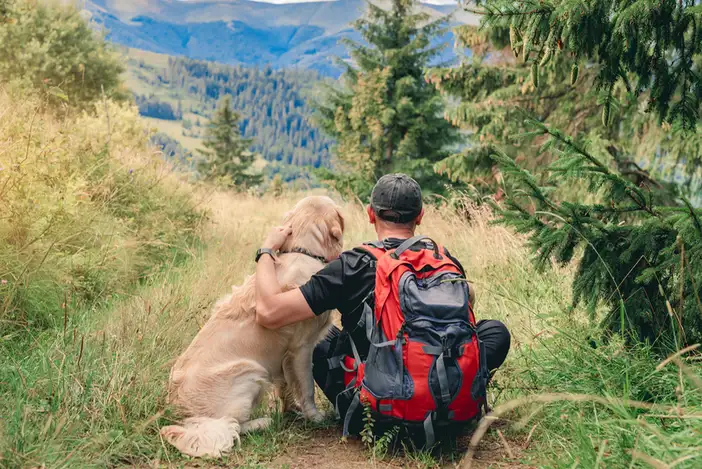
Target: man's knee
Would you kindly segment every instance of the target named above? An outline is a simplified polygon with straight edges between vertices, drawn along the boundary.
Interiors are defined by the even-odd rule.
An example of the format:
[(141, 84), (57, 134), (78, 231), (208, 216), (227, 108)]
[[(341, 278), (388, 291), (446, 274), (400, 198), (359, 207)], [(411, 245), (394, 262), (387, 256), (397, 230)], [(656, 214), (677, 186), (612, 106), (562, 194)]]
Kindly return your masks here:
[(340, 332), (340, 331), (336, 326), (332, 326), (325, 338), (320, 341), (315, 347), (313, 353), (313, 364), (317, 364), (326, 363), (326, 361), (334, 351)]
[(479, 338), (484, 344), (488, 368), (493, 370), (501, 366), (507, 357), (511, 344), (511, 335), (505, 324), (497, 320), (483, 320), (478, 323), (477, 330)]

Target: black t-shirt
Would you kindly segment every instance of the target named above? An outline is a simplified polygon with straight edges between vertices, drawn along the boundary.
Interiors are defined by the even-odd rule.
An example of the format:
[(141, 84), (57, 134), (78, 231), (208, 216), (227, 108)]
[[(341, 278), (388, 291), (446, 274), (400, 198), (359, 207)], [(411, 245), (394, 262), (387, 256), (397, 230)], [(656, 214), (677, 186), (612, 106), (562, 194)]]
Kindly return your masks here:
[[(329, 263), (300, 288), (303, 295), (315, 315), (331, 310), (336, 309), (340, 312), (343, 329), (352, 336), (362, 358), (366, 356), (369, 346), (364, 329), (357, 327), (363, 311), (364, 299), (372, 308), (373, 304), (372, 292), (375, 286), (376, 260), (369, 252), (359, 247), (342, 253), (339, 258)], [(382, 241), (385, 249), (396, 249), (405, 239), (389, 238)], [(342, 337), (336, 351), (351, 354), (350, 349), (347, 343), (347, 339)], [(444, 249), (446, 255), (464, 271), (460, 263)], [(420, 248), (419, 243), (415, 249)]]

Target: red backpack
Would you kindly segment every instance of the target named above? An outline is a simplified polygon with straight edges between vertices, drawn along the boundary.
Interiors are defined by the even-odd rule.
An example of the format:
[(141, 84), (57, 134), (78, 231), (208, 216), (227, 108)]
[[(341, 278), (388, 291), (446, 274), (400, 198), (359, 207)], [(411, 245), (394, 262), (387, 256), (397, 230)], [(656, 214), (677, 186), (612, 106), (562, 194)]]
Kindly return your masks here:
[(404, 242), (394, 250), (385, 250), (380, 243), (363, 245), (364, 249), (376, 258), (375, 308), (365, 307), (365, 328), (371, 345), (366, 362), (361, 364), (355, 344), (351, 343), (355, 358), (345, 357), (343, 362), (346, 372), (345, 385), (355, 389), (355, 396), (347, 412), (344, 424), (344, 434), (347, 435), (351, 417), (361, 404), (368, 406), (378, 415), (392, 420), (394, 424), (423, 424), (427, 446), (434, 445), (434, 425), (455, 422), (465, 422), (480, 416), (485, 399), (488, 373), (481, 344), (477, 336), (475, 320), (469, 298), (468, 284), (460, 267), (447, 256), (439, 245), (424, 236), (417, 236)]

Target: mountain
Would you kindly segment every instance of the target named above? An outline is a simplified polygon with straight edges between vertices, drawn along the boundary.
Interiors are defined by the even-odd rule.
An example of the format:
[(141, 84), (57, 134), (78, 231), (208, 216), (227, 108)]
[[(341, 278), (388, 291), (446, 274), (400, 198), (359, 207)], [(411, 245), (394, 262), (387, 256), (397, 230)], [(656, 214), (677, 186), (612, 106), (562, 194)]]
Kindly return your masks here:
[[(326, 75), (337, 76), (340, 72), (334, 63), (334, 57), (348, 58), (341, 39), (345, 38), (360, 39), (349, 24), (362, 15), (365, 8), (365, 0), (346, 0), (285, 4), (264, 3), (245, 0), (85, 0), (80, 3), (96, 27), (104, 29), (109, 40), (125, 46), (159, 53), (236, 65), (269, 65), (275, 68), (294, 67), (314, 70)], [(422, 5), (418, 7), (432, 18), (439, 18), (455, 10), (455, 6)], [(475, 16), (459, 10), (452, 18), (452, 23), (478, 23)], [(453, 51), (449, 48), (436, 60), (446, 62), (454, 59)], [(452, 34), (448, 32), (436, 40), (437, 43), (453, 43)], [(383, 0), (374, 2), (386, 8), (390, 2)]]

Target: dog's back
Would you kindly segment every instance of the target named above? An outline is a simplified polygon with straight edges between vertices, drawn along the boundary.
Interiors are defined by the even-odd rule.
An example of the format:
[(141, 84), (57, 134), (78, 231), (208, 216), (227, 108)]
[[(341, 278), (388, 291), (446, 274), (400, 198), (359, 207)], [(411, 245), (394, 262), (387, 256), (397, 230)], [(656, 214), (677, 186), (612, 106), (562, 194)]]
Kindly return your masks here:
[[(295, 351), (308, 344), (314, 345), (327, 331), (331, 318), (329, 312), (314, 318), (276, 330), (270, 330), (258, 325), (255, 319), (255, 277), (250, 275), (241, 287), (233, 287), (232, 293), (217, 302), (210, 318), (172, 368), (169, 381), (169, 401), (180, 407), (189, 415), (213, 415), (217, 413), (216, 406), (202, 391), (213, 383), (205, 383), (200, 380), (198, 369), (207, 370), (214, 366), (240, 359), (249, 359), (259, 364), (268, 372), (270, 382), (283, 378), (281, 364), (285, 353), (291, 350)], [(279, 282), (286, 289), (295, 288), (303, 284), (322, 267), (321, 262), (300, 254), (286, 254), (281, 256), (276, 267)]]

